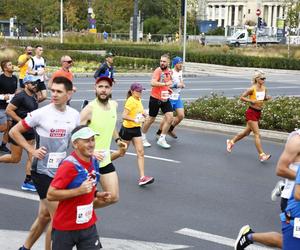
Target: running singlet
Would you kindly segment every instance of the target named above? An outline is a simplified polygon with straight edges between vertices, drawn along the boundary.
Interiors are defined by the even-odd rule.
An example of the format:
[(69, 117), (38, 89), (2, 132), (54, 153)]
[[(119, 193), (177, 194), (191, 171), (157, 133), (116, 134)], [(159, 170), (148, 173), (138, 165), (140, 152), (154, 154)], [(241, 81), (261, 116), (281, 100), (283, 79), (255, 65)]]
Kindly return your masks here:
[(251, 95), (250, 96), (250, 100), (255, 101), (262, 101), (258, 104), (255, 104), (261, 107), (263, 106), (263, 101), (265, 100), (266, 94), (266, 88), (263, 86), (262, 85), (263, 91), (258, 91), (256, 90), (256, 86), (253, 86), (252, 89), (253, 91)]
[[(294, 196), (294, 189), (290, 198), (289, 198), (287, 207), (285, 211), (293, 218), (300, 218), (300, 201), (297, 201)], [(300, 185), (300, 167), (297, 172), (296, 180), (295, 181), (295, 185)]]
[[(169, 98), (169, 87), (167, 86), (154, 86), (156, 87), (152, 87), (151, 94), (151, 96), (159, 100), (163, 101), (167, 101)], [(169, 69), (167, 69), (163, 71), (162, 70), (159, 66), (153, 73), (153, 75), (152, 79), (159, 82), (165, 83), (171, 80), (172, 79), (171, 72)]]
[(117, 119), (117, 104), (114, 100), (109, 100), (108, 103), (109, 110), (105, 110), (96, 98), (88, 104), (92, 106), (92, 117), (90, 122), (88, 125), (91, 129), (100, 134), (99, 136), (95, 136), (95, 143), (96, 141), (95, 150), (100, 151), (104, 154), (104, 158), (100, 166), (101, 168), (106, 166), (111, 163), (110, 150), (111, 142)]
[(47, 153), (44, 159), (40, 160), (34, 158), (32, 166), (32, 170), (40, 174), (45, 174), (52, 178), (55, 174), (57, 170), (59, 163), (66, 157), (66, 153), (71, 135), (71, 131), (80, 124), (80, 117), (78, 111), (66, 105), (66, 109), (63, 113), (55, 108), (53, 103), (47, 105), (28, 114), (22, 121), (23, 126), (28, 129), (35, 128), (37, 135), (36, 148), (39, 148), (43, 146), (47, 149)]
[[(130, 96), (127, 100), (125, 104), (125, 109), (127, 109), (129, 111), (128, 116), (132, 119), (136, 119), (138, 120), (143, 117), (143, 111), (144, 111), (141, 99), (137, 99), (132, 96)], [(141, 123), (137, 123), (133, 121), (125, 120), (123, 122), (123, 126), (126, 128), (141, 127)]]
[(30, 59), (28, 60), (27, 61), (28, 56), (27, 54), (23, 54), (19, 56), (18, 61), (20, 64), (26, 62), (23, 66), (19, 67), (20, 71), (19, 75), (19, 79), (24, 79), (25, 76), (27, 71), (28, 65)]
[(178, 83), (179, 84), (183, 79), (182, 70), (180, 71), (179, 72), (174, 69), (172, 69), (172, 77), (173, 85), (175, 85), (175, 87), (172, 87), (173, 92), (172, 93), (170, 96), (170, 99), (173, 100), (178, 100), (180, 97), (181, 88), (176, 87)]
[[(30, 61), (29, 59), (28, 68), (29, 68), (33, 70), (39, 72), (37, 73), (44, 71), (46, 66), (45, 61), (43, 57), (39, 58), (38, 59), (35, 55)], [(45, 76), (44, 74), (40, 74), (42, 75), (35, 76), (35, 81), (40, 80), (42, 82), (46, 81), (45, 80)]]

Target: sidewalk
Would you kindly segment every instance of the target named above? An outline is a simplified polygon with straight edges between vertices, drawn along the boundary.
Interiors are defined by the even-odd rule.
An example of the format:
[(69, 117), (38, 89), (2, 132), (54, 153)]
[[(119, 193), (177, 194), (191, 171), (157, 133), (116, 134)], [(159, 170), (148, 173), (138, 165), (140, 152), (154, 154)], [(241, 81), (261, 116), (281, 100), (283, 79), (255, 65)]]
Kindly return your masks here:
[[(220, 133), (224, 134), (228, 134), (229, 136), (234, 135), (242, 131), (245, 127), (246, 126), (240, 126), (232, 125), (217, 123), (202, 121), (198, 120), (186, 119), (186, 118), (180, 123), (179, 127), (182, 126), (197, 129), (204, 131), (208, 131)], [(288, 134), (289, 133), (270, 130), (265, 130), (261, 129), (260, 131), (262, 139), (266, 139), (271, 141), (280, 142), (286, 142), (287, 136), (288, 138)], [(162, 118), (162, 116), (158, 116), (156, 122), (160, 122)]]

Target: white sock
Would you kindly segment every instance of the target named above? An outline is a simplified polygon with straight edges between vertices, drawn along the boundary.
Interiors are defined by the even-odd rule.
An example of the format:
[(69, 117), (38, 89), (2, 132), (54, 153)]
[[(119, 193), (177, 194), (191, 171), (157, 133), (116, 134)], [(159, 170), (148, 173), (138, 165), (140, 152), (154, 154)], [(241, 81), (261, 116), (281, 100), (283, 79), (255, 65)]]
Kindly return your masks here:
[(142, 133), (142, 139), (145, 140), (146, 138), (146, 134)]
[(166, 135), (165, 134), (161, 134), (159, 140), (165, 140)]

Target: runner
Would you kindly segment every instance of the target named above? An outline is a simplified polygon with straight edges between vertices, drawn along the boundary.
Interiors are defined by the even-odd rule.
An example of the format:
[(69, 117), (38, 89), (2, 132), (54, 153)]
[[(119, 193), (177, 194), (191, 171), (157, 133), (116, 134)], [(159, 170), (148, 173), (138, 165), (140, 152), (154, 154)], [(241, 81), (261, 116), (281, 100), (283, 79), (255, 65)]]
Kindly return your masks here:
[(148, 141), (146, 137), (146, 133), (147, 133), (151, 125), (155, 120), (158, 113), (159, 109), (164, 113), (164, 118), (165, 122), (162, 128), (162, 132), (157, 142), (157, 144), (163, 148), (170, 148), (171, 146), (167, 143), (165, 138), (170, 126), (173, 119), (173, 111), (172, 106), (169, 99), (169, 92), (171, 91), (169, 87), (172, 85), (172, 81), (171, 72), (168, 67), (170, 60), (169, 55), (165, 54), (161, 56), (160, 62), (160, 66), (155, 70), (153, 74), (151, 83), (152, 89), (150, 98), (149, 103), (149, 116), (144, 123), (142, 129), (142, 135), (143, 143), (144, 147), (149, 147), (152, 145)]
[[(30, 249), (43, 232), (50, 221), (50, 215), (52, 219), (58, 202), (51, 202), (46, 199), (46, 195), (50, 184), (61, 160), (66, 157), (66, 153), (71, 135), (71, 131), (79, 124), (79, 113), (74, 109), (66, 105), (68, 100), (72, 94), (72, 82), (63, 77), (58, 77), (53, 80), (51, 90), (52, 102), (45, 106), (30, 113), (22, 120), (10, 130), (10, 135), (14, 141), (34, 156), (31, 173), (32, 178), (40, 198), (39, 211), (36, 219), (31, 228), (28, 236), (21, 250)], [(36, 149), (31, 145), (27, 141), (22, 134), (32, 128), (34, 128), (37, 134), (37, 138)], [(46, 244), (45, 249), (50, 250), (51, 236), (52, 227), (50, 222), (46, 237)]]
[(121, 148), (115, 152), (111, 155), (112, 161), (120, 157), (120, 156), (124, 156), (128, 148), (131, 140), (135, 148), (137, 155), (138, 168), (140, 177), (138, 181), (138, 186), (143, 186), (154, 182), (154, 178), (150, 176), (145, 176), (144, 165), (144, 149), (142, 140), (141, 135), (141, 125), (144, 121), (147, 115), (144, 110), (141, 100), (142, 90), (145, 90), (141, 84), (137, 83), (133, 83), (130, 88), (128, 92), (127, 99), (124, 109), (122, 117), (123, 119), (123, 123), (119, 133), (121, 139), (127, 144), (127, 148)]
[[(293, 192), (295, 185), (295, 181), (296, 177), (300, 164), (300, 130), (292, 132), (289, 136), (283, 152), (280, 157), (276, 169), (276, 175), (286, 178), (285, 187), (282, 193), (281, 206), (281, 210), (284, 214), (290, 211), (291, 204), (294, 204), (294, 202), (290, 201), (293, 197)], [(250, 244), (257, 242), (269, 246), (273, 247), (282, 248), (282, 243), (283, 239), (282, 234), (275, 232), (254, 233), (249, 225), (244, 225), (241, 229), (236, 241), (235, 245), (235, 249), (240, 250), (244, 249)], [(287, 233), (285, 229), (283, 234)], [(290, 248), (293, 249), (298, 249), (296, 248)], [(287, 240), (290, 241), (290, 239)]]
[(3, 72), (4, 73), (0, 75), (0, 130), (3, 134), (2, 140), (2, 144), (0, 146), (0, 152), (5, 153), (11, 153), (9, 149), (6, 146), (6, 145), (8, 141), (8, 133), (9, 129), (11, 126), (11, 120), (7, 115), (5, 112), (7, 106), (10, 101), (13, 97), (17, 89), (18, 80), (17, 80), (16, 76), (13, 75), (14, 69), (11, 61), (7, 60), (3, 60), (2, 62), (1, 60), (1, 68)]
[(112, 79), (113, 84), (115, 83), (114, 76), (114, 70), (113, 66), (114, 54), (110, 52), (108, 52), (105, 56), (105, 62), (101, 64), (99, 68), (97, 70), (94, 75), (95, 80), (97, 80), (97, 78), (104, 76), (109, 78)]
[(271, 155), (264, 153), (261, 144), (259, 128), (259, 122), (261, 115), (261, 111), (263, 107), (265, 101), (271, 100), (271, 97), (267, 95), (267, 90), (264, 84), (266, 79), (264, 71), (257, 70), (254, 75), (252, 83), (252, 87), (245, 91), (240, 98), (243, 102), (248, 102), (250, 105), (245, 114), (247, 125), (243, 132), (239, 133), (232, 139), (227, 141), (227, 150), (230, 154), (235, 143), (247, 136), (252, 132), (253, 132), (255, 140), (255, 145), (259, 155), (259, 161), (263, 162), (270, 159)]
[(94, 136), (99, 135), (86, 126), (78, 126), (72, 132), (71, 142), (75, 150), (61, 163), (48, 191), (47, 196), (48, 201), (60, 201), (53, 219), (52, 244), (52, 250), (72, 250), (74, 245), (79, 249), (83, 249), (96, 250), (102, 248), (95, 223), (97, 219), (93, 206), (93, 201), (100, 200), (105, 202), (110, 200), (110, 192), (97, 192), (96, 187), (100, 177), (98, 161), (93, 156), (95, 145), (95, 140)]
[(20, 70), (19, 77), (19, 82), (20, 88), (25, 88), (23, 81), (23, 80), (26, 75), (26, 74), (28, 67), (29, 60), (31, 59), (32, 55), (32, 50), (33, 50), (31, 46), (26, 46), (25, 49), (24, 54), (20, 55), (18, 59), (18, 66)]
[(87, 125), (94, 131), (100, 134), (99, 136), (95, 138), (96, 144), (95, 149), (98, 159), (102, 154), (102, 159), (100, 167), (101, 180), (100, 181), (103, 191), (107, 191), (111, 193), (111, 197), (110, 201), (99, 201), (98, 207), (103, 207), (117, 202), (119, 198), (119, 190), (118, 177), (113, 164), (111, 161), (110, 149), (112, 137), (114, 138), (118, 146), (126, 148), (127, 144), (121, 141), (116, 127), (117, 115), (117, 102), (110, 99), (113, 83), (111, 78), (105, 77), (98, 77), (95, 84), (96, 98), (87, 105), (81, 112), (80, 116), (82, 125)]
[(43, 51), (43, 47), (41, 45), (37, 45), (35, 48), (35, 56), (29, 61), (28, 65), (27, 74), (29, 74), (35, 76), (35, 81), (38, 81), (38, 87), (37, 85), (38, 91), (38, 101), (41, 102), (47, 98), (47, 91), (45, 83), (44, 83), (46, 79), (46, 66), (44, 58), (42, 56)]
[[(181, 57), (175, 57), (172, 61), (172, 79), (173, 83), (171, 88), (173, 92), (170, 96), (170, 101), (172, 105), (173, 110), (176, 112), (176, 116), (175, 116), (169, 129), (168, 134), (169, 135), (175, 139), (177, 139), (177, 135), (173, 131), (176, 126), (183, 120), (185, 114), (184, 113), (184, 105), (180, 95), (182, 88), (186, 87), (185, 86), (183, 82), (182, 69), (183, 65), (183, 61)], [(156, 134), (159, 139), (163, 125), (164, 121), (163, 119), (161, 123), (160, 122), (160, 127)]]
[[(38, 103), (35, 94), (37, 90), (37, 84), (34, 80), (33, 76), (27, 75), (23, 80), (23, 82), (25, 89), (15, 95), (11, 101), (8, 105), (6, 109), (6, 114), (12, 118), (12, 126), (14, 126), (21, 120), (25, 118), (27, 114), (37, 109), (38, 107)], [(9, 141), (11, 144), (10, 148), (11, 150), (11, 154), (6, 154), (0, 157), (0, 162), (11, 163), (19, 163), (21, 160), (23, 148), (20, 146), (13, 140), (9, 137)], [(21, 187), (22, 190), (26, 190), (35, 192), (36, 189), (31, 179), (31, 173), (32, 155), (27, 151), (27, 160), (25, 166), (25, 170), (26, 176), (23, 184)], [(29, 145), (35, 145), (35, 133), (33, 129), (31, 129), (26, 132), (23, 135)]]

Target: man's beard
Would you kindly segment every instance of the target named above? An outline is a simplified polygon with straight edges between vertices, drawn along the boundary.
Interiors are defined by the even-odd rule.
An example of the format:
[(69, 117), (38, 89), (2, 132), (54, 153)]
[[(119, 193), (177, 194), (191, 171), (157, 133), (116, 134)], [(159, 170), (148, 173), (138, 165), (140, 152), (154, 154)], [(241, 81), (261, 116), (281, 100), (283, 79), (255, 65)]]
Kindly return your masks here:
[(163, 70), (167, 69), (167, 66), (165, 65), (160, 65), (160, 68)]
[(107, 95), (105, 99), (100, 98), (100, 95), (98, 95), (97, 98), (98, 99), (100, 103), (105, 104), (107, 104), (110, 97), (110, 95)]

